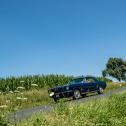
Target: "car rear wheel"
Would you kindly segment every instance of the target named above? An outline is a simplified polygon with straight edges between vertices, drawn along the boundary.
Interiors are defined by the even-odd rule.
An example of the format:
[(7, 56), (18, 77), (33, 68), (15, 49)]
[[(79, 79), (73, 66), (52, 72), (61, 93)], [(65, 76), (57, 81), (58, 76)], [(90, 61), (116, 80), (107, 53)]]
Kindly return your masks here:
[(104, 91), (102, 87), (99, 87), (98, 92), (98, 94), (103, 94), (103, 90)]
[(75, 91), (74, 89), (73, 99), (79, 99), (81, 96), (81, 94), (79, 90), (77, 88)]

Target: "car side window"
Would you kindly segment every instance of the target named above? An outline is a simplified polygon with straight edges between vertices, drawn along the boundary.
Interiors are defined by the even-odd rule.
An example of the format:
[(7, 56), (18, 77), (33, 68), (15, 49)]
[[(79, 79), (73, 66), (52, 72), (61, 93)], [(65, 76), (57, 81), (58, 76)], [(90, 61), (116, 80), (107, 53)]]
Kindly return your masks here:
[(86, 78), (84, 78), (83, 80), (84, 84), (86, 82)]
[(89, 83), (94, 83), (95, 81), (95, 79), (91, 78), (86, 78), (86, 82)]

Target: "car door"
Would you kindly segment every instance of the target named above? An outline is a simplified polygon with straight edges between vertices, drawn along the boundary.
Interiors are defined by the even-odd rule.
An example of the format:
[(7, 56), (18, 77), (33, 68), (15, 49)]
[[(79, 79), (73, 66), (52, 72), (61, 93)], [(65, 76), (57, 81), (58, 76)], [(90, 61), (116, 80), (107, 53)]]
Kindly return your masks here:
[(87, 77), (86, 80), (86, 84), (88, 87), (88, 91), (95, 91), (97, 88), (97, 82), (95, 78), (91, 77)]
[(83, 80), (83, 83), (81, 83), (81, 89), (82, 93), (90, 92), (89, 91), (91, 85), (90, 84), (90, 83), (87, 82), (85, 77)]

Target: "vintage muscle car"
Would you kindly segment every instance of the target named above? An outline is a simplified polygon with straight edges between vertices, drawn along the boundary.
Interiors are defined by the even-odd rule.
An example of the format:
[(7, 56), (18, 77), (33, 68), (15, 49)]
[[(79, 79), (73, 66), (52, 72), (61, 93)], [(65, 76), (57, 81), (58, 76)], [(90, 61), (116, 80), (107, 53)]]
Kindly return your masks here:
[(106, 82), (102, 81), (100, 81), (96, 78), (91, 76), (85, 76), (87, 77), (81, 76), (83, 77), (79, 77), (75, 78), (68, 83), (67, 85), (55, 87), (55, 88), (48, 89), (49, 97), (53, 98), (56, 103), (60, 98), (69, 97), (73, 97), (73, 99), (79, 99), (81, 97), (85, 97), (87, 93), (96, 92), (99, 94), (102, 94), (104, 89), (106, 88)]

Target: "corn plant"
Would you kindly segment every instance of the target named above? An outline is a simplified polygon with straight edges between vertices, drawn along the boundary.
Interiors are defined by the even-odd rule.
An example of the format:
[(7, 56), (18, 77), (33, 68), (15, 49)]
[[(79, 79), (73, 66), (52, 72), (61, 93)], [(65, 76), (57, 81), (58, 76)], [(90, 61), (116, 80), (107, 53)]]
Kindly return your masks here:
[(33, 86), (33, 84), (35, 84), (40, 88), (47, 87), (51, 87), (65, 84), (69, 82), (73, 77), (71, 76), (59, 75), (55, 75), (51, 74), (49, 75), (38, 75), (28, 76), (12, 77), (14, 76), (10, 77), (12, 76), (5, 78), (0, 78), (0, 91), (5, 92), (14, 91), (18, 88), (16, 87), (24, 87), (26, 91), (27, 90), (28, 90), (32, 88)]

